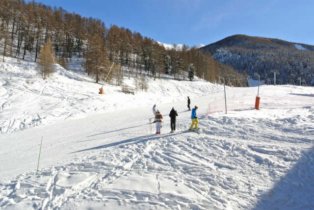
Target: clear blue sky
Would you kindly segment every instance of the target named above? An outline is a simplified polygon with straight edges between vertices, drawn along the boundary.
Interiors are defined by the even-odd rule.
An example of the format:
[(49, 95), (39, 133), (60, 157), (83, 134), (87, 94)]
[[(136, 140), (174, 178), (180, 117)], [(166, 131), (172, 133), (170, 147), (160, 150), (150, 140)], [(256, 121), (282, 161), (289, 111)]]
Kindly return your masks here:
[(243, 34), (275, 38), (314, 45), (314, 0), (35, 0), (46, 5), (61, 7), (70, 12), (74, 12), (86, 17), (93, 17), (103, 20), (107, 27), (113, 24), (139, 32), (143, 35), (154, 39), (154, 40), (166, 43), (186, 44), (190, 46), (202, 44), (208, 44), (219, 40), (234, 34)]

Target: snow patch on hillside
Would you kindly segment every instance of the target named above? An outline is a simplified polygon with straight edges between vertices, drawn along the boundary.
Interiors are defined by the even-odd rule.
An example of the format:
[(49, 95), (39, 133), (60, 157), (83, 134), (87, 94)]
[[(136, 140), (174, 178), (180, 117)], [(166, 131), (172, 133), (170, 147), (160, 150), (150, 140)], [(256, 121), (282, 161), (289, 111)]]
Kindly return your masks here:
[(214, 59), (218, 60), (223, 63), (231, 59), (238, 60), (242, 57), (239, 55), (234, 54), (227, 49), (223, 48), (218, 48), (220, 49), (217, 49), (213, 56), (214, 58)]
[(159, 44), (165, 48), (165, 49), (170, 50), (174, 49), (175, 50), (180, 51), (182, 50), (184, 45), (182, 44), (169, 44), (160, 42), (156, 42)]
[(295, 48), (299, 50), (306, 51), (304, 50), (309, 50), (307, 49), (303, 46), (299, 44), (294, 44)]

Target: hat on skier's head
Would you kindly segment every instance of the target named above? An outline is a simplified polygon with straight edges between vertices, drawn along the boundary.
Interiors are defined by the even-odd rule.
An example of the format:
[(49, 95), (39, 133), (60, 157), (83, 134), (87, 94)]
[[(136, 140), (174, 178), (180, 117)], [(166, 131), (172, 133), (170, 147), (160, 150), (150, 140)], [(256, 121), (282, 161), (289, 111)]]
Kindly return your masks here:
[(195, 109), (198, 109), (198, 106), (195, 105)]

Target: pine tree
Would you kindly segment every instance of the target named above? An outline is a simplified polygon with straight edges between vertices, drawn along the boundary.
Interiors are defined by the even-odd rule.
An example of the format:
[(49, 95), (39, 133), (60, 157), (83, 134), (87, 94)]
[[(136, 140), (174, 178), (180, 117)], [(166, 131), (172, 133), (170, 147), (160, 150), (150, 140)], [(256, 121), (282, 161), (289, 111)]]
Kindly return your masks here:
[(193, 64), (191, 64), (189, 65), (188, 76), (190, 81), (191, 81), (195, 78), (194, 77), (195, 68)]
[(54, 72), (54, 64), (55, 60), (51, 42), (49, 38), (47, 42), (47, 43), (42, 46), (39, 56), (40, 60), (39, 61), (40, 68), (43, 79), (45, 79)]

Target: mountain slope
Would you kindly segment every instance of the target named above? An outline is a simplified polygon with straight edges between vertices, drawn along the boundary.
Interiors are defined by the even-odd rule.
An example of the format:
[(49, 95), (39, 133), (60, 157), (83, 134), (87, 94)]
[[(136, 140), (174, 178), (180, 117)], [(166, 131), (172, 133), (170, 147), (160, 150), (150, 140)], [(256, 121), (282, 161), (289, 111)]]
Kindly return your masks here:
[[(148, 124), (148, 118), (152, 115), (150, 103), (142, 107), (102, 114), (89, 116), (83, 119), (70, 120), (60, 123), (39, 128), (33, 128), (11, 134), (4, 134), (0, 136), (1, 147), (0, 158), (0, 209), (161, 209), (198, 209), (202, 210), (215, 209), (252, 209), (257, 210), (273, 208), (278, 209), (309, 209), (314, 208), (312, 183), (314, 173), (313, 166), (313, 132), (314, 106), (312, 98), (314, 94), (314, 88), (287, 86), (279, 87), (263, 86), (261, 93), (263, 102), (260, 111), (250, 109), (257, 88), (227, 88), (229, 103), (229, 113), (215, 112), (215, 107), (223, 107), (222, 92), (208, 94), (202, 97), (193, 98), (193, 102), (199, 105), (200, 134), (186, 131), (190, 123), (190, 112), (186, 112), (186, 106), (181, 101), (159, 104), (159, 108), (164, 115), (164, 123), (161, 135), (154, 135), (154, 124)], [(171, 106), (175, 106), (179, 113), (177, 131), (171, 134), (167, 115)], [(44, 137), (39, 171), (35, 172), (41, 135)]]
[[(148, 87), (148, 92), (138, 90), (135, 95), (129, 94), (125, 94), (121, 91), (121, 87), (107, 84), (96, 84), (86, 73), (80, 71), (79, 67), (75, 66), (73, 68), (79, 68), (75, 71), (64, 70), (61, 66), (56, 65), (56, 72), (48, 80), (43, 80), (40, 75), (37, 64), (33, 62), (26, 62), (11, 58), (6, 58), (6, 62), (0, 62), (0, 133), (9, 133), (34, 127), (39, 126), (52, 124), (67, 119), (81, 118), (91, 114), (103, 113), (130, 108), (140, 107), (149, 103), (150, 105), (181, 100), (185, 105), (185, 100), (188, 95), (192, 97), (200, 96), (206, 93), (220, 91), (223, 87), (200, 80), (191, 82), (187, 81), (179, 81), (168, 79), (147, 79)], [(133, 78), (125, 78), (124, 83), (131, 87), (135, 87), (135, 83)], [(98, 90), (103, 85), (105, 93), (104, 95), (99, 95)]]
[(200, 49), (211, 53), (215, 59), (222, 63), (229, 65), (241, 72), (246, 72), (249, 76), (254, 77), (254, 74), (259, 74), (261, 79), (268, 83), (273, 83), (274, 73), (275, 71), (277, 75), (277, 83), (282, 84), (293, 84), (314, 85), (314, 46), (303, 44), (289, 42), (277, 39), (264, 38), (260, 37), (254, 37), (243, 35), (235, 35), (226, 38), (215, 43), (206, 46)]
[[(312, 184), (314, 175), (313, 164), (313, 151), (314, 89), (310, 87), (282, 86), (260, 86), (261, 107), (259, 111), (253, 109), (257, 88), (242, 88), (226, 87), (228, 114), (225, 114), (223, 87), (202, 81), (182, 82), (170, 80), (161, 80), (151, 81), (147, 92), (138, 91), (134, 95), (124, 94), (115, 86), (105, 85), (105, 95), (98, 95), (99, 85), (94, 83), (84, 74), (65, 70), (57, 65), (57, 72), (46, 81), (41, 79), (35, 63), (21, 62), (14, 59), (6, 59), (7, 63), (0, 63), (1, 122), (9, 121), (8, 125), (20, 125), (19, 122), (27, 123), (33, 114), (40, 115), (43, 120), (25, 127), (13, 126), (9, 127), (4, 123), (5, 132), (0, 137), (0, 209), (173, 209), (252, 209), (257, 210), (273, 208), (280, 209), (314, 209)], [(193, 105), (199, 105), (198, 114), (202, 133), (187, 132), (190, 122), (190, 113), (186, 107), (186, 95), (191, 97)], [(155, 102), (164, 117), (161, 135), (154, 135), (155, 128), (152, 119), (152, 106)], [(170, 120), (167, 115), (173, 106), (178, 110), (177, 129), (176, 133), (170, 133)], [(39, 145), (43, 138), (39, 162)]]

